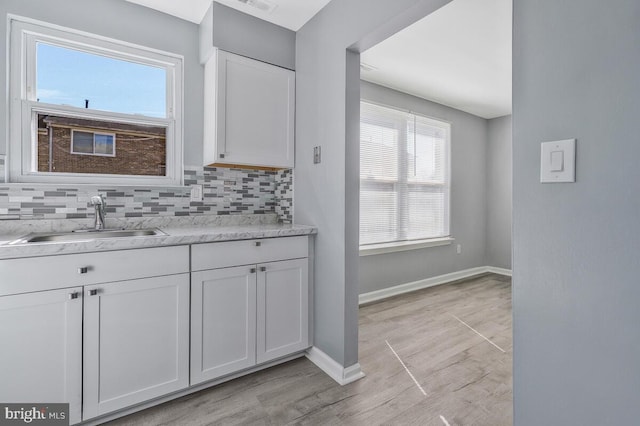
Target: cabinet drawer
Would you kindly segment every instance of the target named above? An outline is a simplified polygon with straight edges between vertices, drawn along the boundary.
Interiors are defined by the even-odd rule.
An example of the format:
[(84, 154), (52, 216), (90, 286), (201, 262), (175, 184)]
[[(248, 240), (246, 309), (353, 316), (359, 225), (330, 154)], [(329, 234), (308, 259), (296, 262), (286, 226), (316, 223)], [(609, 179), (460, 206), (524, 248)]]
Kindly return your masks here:
[(191, 261), (192, 271), (261, 263), (282, 260), (308, 257), (308, 236), (303, 236), (292, 237), (274, 238), (199, 244), (192, 246)]
[(0, 296), (5, 295), (109, 282), (189, 272), (189, 246), (173, 246), (168, 247), (74, 254), (16, 259), (0, 260)]

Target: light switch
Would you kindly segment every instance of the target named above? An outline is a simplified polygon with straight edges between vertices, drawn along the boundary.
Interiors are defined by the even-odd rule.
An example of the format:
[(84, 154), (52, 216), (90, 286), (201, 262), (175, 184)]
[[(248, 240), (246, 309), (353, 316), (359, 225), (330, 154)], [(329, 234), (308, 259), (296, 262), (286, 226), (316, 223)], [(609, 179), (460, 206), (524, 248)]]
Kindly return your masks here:
[(563, 170), (563, 151), (552, 151), (550, 157), (551, 164), (550, 165), (550, 171), (553, 172), (562, 172)]
[(574, 139), (546, 142), (541, 143), (541, 152), (540, 181), (544, 183), (571, 182), (575, 182), (575, 150), (576, 140)]

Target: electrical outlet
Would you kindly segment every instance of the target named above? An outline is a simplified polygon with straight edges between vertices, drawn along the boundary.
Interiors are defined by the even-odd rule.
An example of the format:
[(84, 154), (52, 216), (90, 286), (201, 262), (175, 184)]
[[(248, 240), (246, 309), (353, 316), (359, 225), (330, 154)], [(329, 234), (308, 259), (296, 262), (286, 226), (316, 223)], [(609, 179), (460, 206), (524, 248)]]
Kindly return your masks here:
[(457, 244), (456, 251), (457, 249), (457, 254), (461, 254), (462, 250), (462, 248), (461, 244)]
[(193, 201), (197, 202), (199, 201), (203, 201), (203, 186), (201, 185), (193, 185), (191, 186), (190, 195), (190, 200)]

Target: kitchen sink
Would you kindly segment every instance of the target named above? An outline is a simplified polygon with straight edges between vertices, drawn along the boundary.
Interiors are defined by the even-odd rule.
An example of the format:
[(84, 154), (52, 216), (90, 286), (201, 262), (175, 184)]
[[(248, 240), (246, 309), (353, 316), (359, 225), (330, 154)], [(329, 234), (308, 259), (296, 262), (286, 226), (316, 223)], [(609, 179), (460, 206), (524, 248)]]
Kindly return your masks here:
[(10, 244), (39, 243), (52, 242), (63, 242), (84, 241), (109, 238), (121, 238), (147, 236), (151, 236), (168, 235), (157, 228), (151, 229), (133, 229), (135, 230), (121, 229), (91, 230), (85, 230), (68, 232), (32, 233), (19, 238), (9, 243)]

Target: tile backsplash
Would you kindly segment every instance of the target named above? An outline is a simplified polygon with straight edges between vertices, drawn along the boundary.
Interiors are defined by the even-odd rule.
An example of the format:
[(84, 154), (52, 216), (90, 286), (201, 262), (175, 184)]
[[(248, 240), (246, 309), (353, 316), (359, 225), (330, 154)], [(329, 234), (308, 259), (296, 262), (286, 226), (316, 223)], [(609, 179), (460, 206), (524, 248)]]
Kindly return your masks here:
[(7, 158), (3, 155), (0, 155), (0, 183), (4, 183), (5, 181), (5, 158)]
[(290, 169), (280, 171), (276, 173), (275, 195), (277, 202), (275, 207), (275, 211), (278, 215), (280, 221), (284, 223), (293, 223), (293, 171)]
[[(88, 187), (77, 187), (68, 184), (54, 185), (22, 184), (0, 185), (0, 219), (9, 217), (25, 219), (79, 219), (93, 217), (95, 211), (89, 204), (89, 198), (99, 192), (107, 196), (107, 216), (117, 218), (175, 216), (262, 214), (278, 214), (280, 222), (292, 223), (293, 195), (293, 170), (269, 171), (205, 167), (185, 167), (184, 178), (184, 187), (159, 188), (155, 187), (114, 187), (99, 185)], [(190, 185), (203, 185), (203, 201), (194, 202), (190, 201)], [(4, 161), (0, 158), (0, 176), (4, 177), (3, 171)]]

